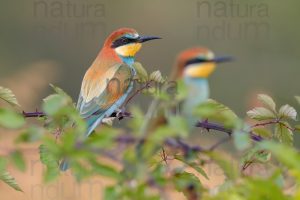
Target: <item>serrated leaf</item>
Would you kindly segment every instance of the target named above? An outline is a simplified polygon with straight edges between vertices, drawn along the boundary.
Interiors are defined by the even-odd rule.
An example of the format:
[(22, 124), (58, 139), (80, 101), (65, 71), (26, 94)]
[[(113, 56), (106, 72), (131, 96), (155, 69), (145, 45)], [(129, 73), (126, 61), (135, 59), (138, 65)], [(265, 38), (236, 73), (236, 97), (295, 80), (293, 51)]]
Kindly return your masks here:
[(289, 125), (288, 123), (283, 123), (285, 124), (279, 123), (281, 124), (276, 124), (275, 127), (275, 137), (278, 141), (287, 145), (292, 145), (293, 143), (293, 132), (288, 128), (286, 128), (290, 126)]
[(26, 166), (24, 158), (21, 152), (19, 151), (15, 151), (11, 153), (10, 157), (15, 166), (20, 170), (24, 172), (26, 168)]
[(163, 83), (165, 80), (162, 76), (161, 72), (158, 70), (153, 72), (152, 72), (149, 77), (149, 79), (158, 83)]
[(259, 121), (263, 120), (274, 119), (276, 118), (276, 115), (271, 111), (270, 110), (263, 107), (258, 107), (256, 108), (255, 108), (247, 112), (247, 115), (251, 118)]
[(43, 164), (46, 165), (47, 169), (44, 176), (44, 180), (47, 182), (51, 181), (58, 177), (59, 175), (59, 170), (58, 163), (54, 156), (49, 151), (45, 145), (40, 145), (39, 149), (40, 155), (40, 159)]
[(18, 191), (23, 192), (22, 190), (16, 181), (14, 177), (12, 177), (10, 173), (6, 171), (2, 172), (0, 174), (0, 180), (1, 180), (11, 187)]
[(264, 138), (271, 138), (272, 136), (272, 132), (265, 128), (255, 128), (251, 130), (253, 131), (251, 132), (253, 132), (257, 135), (258, 135)]
[(0, 126), (5, 127), (3, 128), (7, 128), (14, 129), (21, 128), (25, 123), (24, 117), (18, 113), (15, 112), (10, 110), (0, 108)]
[(15, 96), (11, 90), (7, 88), (1, 87), (0, 85), (0, 99), (4, 100), (5, 101), (13, 106), (20, 106)]
[(262, 102), (264, 106), (265, 106), (275, 113), (276, 113), (276, 105), (274, 101), (270, 96), (263, 94), (259, 94), (258, 96), (258, 100)]
[(207, 100), (207, 101), (199, 105), (196, 109), (194, 113), (197, 116), (202, 119), (207, 119), (210, 121), (214, 121), (219, 122), (223, 124), (227, 127), (233, 127), (237, 124), (238, 120), (238, 118), (236, 114), (228, 107), (214, 100), (210, 99)]
[(292, 107), (288, 105), (285, 105), (281, 107), (279, 111), (279, 117), (282, 118), (291, 119), (296, 121), (297, 117), (297, 111)]
[(271, 157), (271, 153), (268, 151), (261, 149), (257, 147), (255, 147), (251, 149), (243, 156), (242, 161), (242, 165), (244, 166), (248, 164), (249, 163), (265, 163), (269, 161)]
[(146, 70), (142, 65), (141, 63), (137, 62), (136, 61), (133, 65), (133, 66), (135, 69), (137, 73), (137, 78), (139, 82), (146, 82), (148, 79), (148, 74)]

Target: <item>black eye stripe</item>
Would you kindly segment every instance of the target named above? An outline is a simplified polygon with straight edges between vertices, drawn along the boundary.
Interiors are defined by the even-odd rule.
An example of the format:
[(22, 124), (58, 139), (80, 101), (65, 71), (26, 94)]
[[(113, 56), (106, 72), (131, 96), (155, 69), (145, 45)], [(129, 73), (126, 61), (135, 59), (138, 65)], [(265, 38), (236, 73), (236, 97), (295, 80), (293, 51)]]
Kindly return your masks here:
[(186, 66), (193, 64), (200, 63), (209, 62), (211, 61), (204, 58), (195, 58), (190, 60), (189, 60), (185, 63), (185, 67)]
[(116, 48), (120, 46), (135, 42), (138, 40), (136, 39), (124, 37), (122, 37), (114, 41), (111, 47), (114, 48)]

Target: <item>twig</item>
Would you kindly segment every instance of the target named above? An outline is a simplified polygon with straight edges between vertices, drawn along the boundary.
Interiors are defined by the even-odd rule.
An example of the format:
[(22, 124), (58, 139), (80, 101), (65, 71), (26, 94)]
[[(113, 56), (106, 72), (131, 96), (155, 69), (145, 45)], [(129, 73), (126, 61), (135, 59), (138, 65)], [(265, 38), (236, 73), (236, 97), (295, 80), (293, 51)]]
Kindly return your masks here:
[(284, 123), (278, 119), (274, 120), (261, 123), (258, 123), (251, 126), (251, 128), (255, 128), (257, 127), (271, 125), (275, 124), (279, 124), (292, 131), (294, 131), (297, 129), (293, 128), (292, 128), (288, 126)]
[(151, 85), (153, 81), (151, 80), (147, 82), (146, 81), (145, 85), (140, 88), (133, 93), (126, 101), (123, 105), (123, 107), (126, 107), (131, 100), (145, 89), (148, 89)]
[(40, 112), (36, 110), (35, 112), (27, 112), (23, 111), (22, 114), (25, 118), (35, 118), (47, 116), (46, 115), (44, 112)]
[[(233, 130), (225, 128), (224, 126), (214, 123), (208, 122), (208, 120), (203, 120), (205, 121), (199, 121), (196, 125), (196, 127), (200, 127), (206, 129), (207, 131), (214, 130), (221, 132), (226, 133), (230, 136), (233, 134)], [(251, 139), (255, 141), (262, 141), (263, 139), (262, 137), (255, 134), (251, 131), (249, 131), (248, 134), (250, 134)]]
[[(47, 116), (46, 113), (39, 111), (31, 112), (27, 112), (23, 111), (22, 114), (25, 118), (36, 118), (43, 117)], [(110, 115), (110, 117), (115, 117), (119, 119), (120, 120), (124, 119), (122, 118), (127, 118), (131, 117), (131, 113), (126, 111), (122, 111), (120, 112), (115, 112)], [(96, 116), (96, 113), (95, 114)]]

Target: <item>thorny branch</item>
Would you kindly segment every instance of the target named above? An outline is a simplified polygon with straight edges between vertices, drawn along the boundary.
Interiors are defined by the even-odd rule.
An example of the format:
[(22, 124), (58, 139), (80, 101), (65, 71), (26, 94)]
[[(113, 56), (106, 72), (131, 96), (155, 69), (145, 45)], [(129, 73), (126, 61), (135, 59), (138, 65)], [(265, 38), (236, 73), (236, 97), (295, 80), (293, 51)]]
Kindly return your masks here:
[[(226, 128), (222, 125), (210, 122), (207, 120), (203, 121), (199, 121), (195, 126), (204, 129), (208, 131), (213, 130), (217, 131), (222, 132), (228, 135), (228, 137), (224, 138), (216, 143), (206, 150), (201, 147), (197, 146), (192, 147), (189, 145), (178, 139), (174, 140), (168, 139), (165, 142), (166, 145), (172, 147), (182, 149), (186, 153), (191, 151), (193, 152), (210, 151), (214, 150), (223, 144), (230, 140), (234, 130)], [(130, 101), (144, 90), (150, 88), (153, 81), (148, 81), (141, 87), (134, 92), (126, 101), (123, 105), (123, 107), (126, 107)], [(144, 142), (145, 139), (137, 139), (130, 136), (123, 136), (116, 139), (116, 142), (123, 143), (127, 143)], [(250, 129), (261, 126), (265, 126), (275, 124), (280, 124), (284, 126), (290, 130), (295, 130), (280, 121), (281, 120), (275, 120), (253, 125)], [(34, 112), (24, 112), (22, 113), (25, 118), (43, 117), (47, 115), (42, 112), (36, 111)], [(109, 117), (115, 117), (121, 120), (125, 118), (131, 117), (131, 113), (124, 111), (119, 112), (115, 112)], [(263, 138), (255, 134), (251, 130), (246, 132), (251, 136), (252, 140), (257, 141), (262, 141)]]
[(130, 101), (144, 90), (150, 88), (152, 83), (154, 82), (151, 80), (147, 82), (143, 85), (143, 86), (136, 90), (126, 101), (123, 105), (123, 107), (126, 107)]
[(251, 126), (251, 128), (255, 128), (257, 127), (270, 125), (277, 124), (281, 124), (279, 125), (283, 126), (288, 129), (292, 131), (294, 131), (297, 129), (290, 127), (284, 123), (282, 122), (278, 119), (275, 120), (269, 121), (268, 121), (261, 123), (253, 124), (255, 125)]

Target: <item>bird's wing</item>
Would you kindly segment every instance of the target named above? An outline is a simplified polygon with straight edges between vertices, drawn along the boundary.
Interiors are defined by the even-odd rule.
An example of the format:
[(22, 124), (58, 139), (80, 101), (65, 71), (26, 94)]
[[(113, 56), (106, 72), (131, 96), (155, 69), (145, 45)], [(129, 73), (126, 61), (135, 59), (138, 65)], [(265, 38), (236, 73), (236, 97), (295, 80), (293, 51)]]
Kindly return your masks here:
[(105, 72), (96, 76), (91, 77), (90, 73), (95, 74), (97, 72), (87, 72), (83, 80), (80, 95), (78, 100), (77, 107), (82, 117), (86, 118), (96, 114), (99, 114), (106, 110), (114, 104), (118, 99), (122, 97), (127, 90), (132, 79), (133, 75), (131, 69), (128, 65), (124, 64), (116, 64)]

